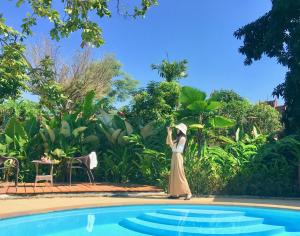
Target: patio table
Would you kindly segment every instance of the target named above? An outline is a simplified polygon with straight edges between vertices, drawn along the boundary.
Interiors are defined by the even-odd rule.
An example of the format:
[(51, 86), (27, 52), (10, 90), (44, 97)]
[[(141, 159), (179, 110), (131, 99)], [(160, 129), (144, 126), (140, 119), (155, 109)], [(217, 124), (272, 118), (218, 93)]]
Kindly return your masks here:
[[(45, 181), (50, 182), (53, 187), (53, 165), (57, 164), (58, 163), (51, 161), (47, 162), (39, 160), (33, 160), (32, 163), (34, 163), (36, 168), (36, 174), (34, 187), (36, 187), (37, 182), (40, 181)], [(50, 171), (48, 175), (39, 175), (39, 165), (46, 165), (50, 166)]]

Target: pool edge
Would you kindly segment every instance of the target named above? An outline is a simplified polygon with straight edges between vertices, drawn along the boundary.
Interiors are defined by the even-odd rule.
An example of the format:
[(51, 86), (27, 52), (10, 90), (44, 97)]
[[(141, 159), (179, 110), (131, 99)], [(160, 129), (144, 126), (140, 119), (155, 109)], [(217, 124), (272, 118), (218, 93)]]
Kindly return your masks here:
[[(70, 198), (64, 197), (66, 198), (58, 198), (48, 199), (49, 205), (44, 205), (47, 203), (47, 199), (23, 199), (5, 200), (0, 202), (0, 207), (6, 202), (6, 209), (0, 211), (0, 220), (17, 217), (36, 214), (60, 211), (70, 210), (74, 209), (93, 208), (116, 206), (145, 205), (176, 204), (203, 205), (237, 206), (250, 207), (258, 207), (288, 210), (300, 210), (300, 201), (298, 200), (261, 199), (241, 198), (229, 198), (231, 197), (223, 198), (195, 198), (189, 201), (179, 200), (171, 200), (163, 198), (155, 198), (151, 199), (147, 198), (102, 197), (74, 197)], [(35, 204), (35, 203), (41, 206), (37, 209), (29, 209), (28, 204)], [(61, 201), (69, 203), (65, 205), (54, 204), (59, 202), (62, 203)], [(9, 210), (9, 205), (11, 205), (12, 210)], [(90, 204), (88, 200), (91, 200)]]

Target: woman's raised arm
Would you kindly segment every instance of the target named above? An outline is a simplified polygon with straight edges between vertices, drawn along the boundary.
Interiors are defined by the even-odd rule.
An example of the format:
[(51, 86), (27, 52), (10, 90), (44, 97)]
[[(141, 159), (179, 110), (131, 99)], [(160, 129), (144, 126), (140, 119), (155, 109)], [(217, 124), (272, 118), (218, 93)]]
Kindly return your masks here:
[(174, 147), (174, 143), (172, 139), (172, 128), (168, 127), (167, 129), (167, 133), (166, 144), (170, 146), (172, 149)]

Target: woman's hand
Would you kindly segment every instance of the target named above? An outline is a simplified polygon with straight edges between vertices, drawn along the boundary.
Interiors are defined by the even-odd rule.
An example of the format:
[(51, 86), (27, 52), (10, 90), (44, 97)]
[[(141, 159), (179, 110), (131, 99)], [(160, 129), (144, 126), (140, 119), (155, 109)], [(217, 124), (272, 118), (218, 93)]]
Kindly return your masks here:
[(168, 133), (172, 133), (172, 127), (167, 127), (167, 131)]

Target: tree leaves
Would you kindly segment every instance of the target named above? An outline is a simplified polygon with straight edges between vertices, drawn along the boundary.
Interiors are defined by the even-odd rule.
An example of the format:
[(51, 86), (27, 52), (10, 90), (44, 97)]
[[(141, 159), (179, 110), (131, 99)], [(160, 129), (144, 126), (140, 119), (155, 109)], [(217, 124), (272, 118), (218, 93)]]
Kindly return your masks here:
[(25, 121), (24, 124), (24, 128), (26, 132), (29, 137), (32, 137), (39, 132), (39, 127), (40, 129), (39, 125), (40, 125), (36, 118), (35, 117), (31, 117), (31, 118)]
[(208, 111), (212, 111), (217, 109), (221, 107), (221, 103), (220, 102), (212, 101), (208, 103), (206, 107), (207, 112)]
[(151, 122), (150, 122), (140, 129), (140, 133), (143, 138), (145, 139), (147, 138), (155, 133), (155, 127), (156, 123), (157, 122), (153, 121)]
[(13, 138), (23, 139), (27, 139), (27, 135), (25, 130), (22, 124), (18, 120), (17, 118), (13, 117), (12, 117), (7, 124), (5, 128), (5, 134), (9, 136), (10, 138), (15, 139)]
[(83, 109), (83, 116), (86, 118), (90, 117), (93, 112), (93, 101), (95, 97), (95, 93), (94, 91), (91, 91), (87, 92), (87, 93), (84, 98)]
[(170, 82), (178, 80), (182, 78), (186, 78), (187, 76), (187, 60), (183, 60), (178, 62), (174, 61), (175, 62), (170, 62), (167, 60), (163, 60), (161, 64), (158, 65), (152, 64), (151, 67), (153, 70), (157, 70), (159, 75), (163, 78), (168, 82)]
[[(81, 30), (81, 37), (82, 39), (81, 46), (92, 45), (97, 47), (101, 46), (104, 42), (102, 35), (102, 30), (96, 21), (92, 21), (90, 16), (94, 13), (100, 18), (111, 16), (111, 10), (108, 4), (108, 0), (79, 1), (67, 0), (63, 1), (65, 6), (63, 18), (60, 13), (60, 9), (50, 1), (46, 0), (40, 0), (38, 1), (26, 1), (32, 15), (24, 18), (23, 23), (21, 27), (23, 30), (24, 35), (32, 35), (32, 26), (37, 25), (37, 18), (45, 19), (52, 23), (53, 28), (49, 31), (52, 39), (59, 40), (63, 38), (69, 37), (71, 33)], [(157, 4), (157, 0), (140, 0), (140, 6), (133, 6), (133, 13), (129, 14), (126, 10), (126, 16), (139, 17), (143, 17), (149, 8)], [(18, 0), (15, 6), (20, 7), (25, 1), (23, 0)]]
[(81, 134), (88, 128), (84, 126), (81, 127), (76, 128), (72, 131), (72, 135), (76, 138)]
[(209, 119), (209, 123), (213, 126), (211, 127), (218, 128), (226, 128), (231, 127), (235, 125), (235, 121), (231, 119), (221, 116), (214, 116), (214, 117)]
[(20, 96), (22, 92), (28, 89), (27, 84), (26, 84), (29, 79), (27, 72), (29, 68), (27, 63), (24, 59), (22, 55), (24, 51), (24, 47), (19, 44), (13, 43), (8, 45), (4, 45), (1, 49), (0, 56), (0, 102), (4, 99), (12, 98), (16, 99)]
[(300, 24), (299, 20), (300, 14), (300, 2), (291, 0), (277, 0), (272, 2), (272, 9), (262, 16), (253, 22), (248, 24), (237, 30), (234, 34), (236, 38), (243, 39), (243, 45), (240, 47), (239, 52), (246, 56), (244, 64), (249, 65), (253, 63), (253, 62), (261, 59), (264, 54), (271, 58), (276, 58), (279, 63), (288, 68), (284, 83), (279, 85), (274, 91), (275, 94), (283, 96), (287, 109), (284, 109), (283, 115), (283, 119), (287, 133), (292, 134), (296, 133), (300, 131), (300, 82), (299, 75), (300, 71), (299, 56), (300, 45), (299, 42), (299, 32)]
[(203, 92), (197, 89), (192, 87), (184, 86), (181, 91), (179, 99), (180, 103), (184, 106), (187, 106), (195, 102), (204, 101), (206, 97), (206, 94)]
[(66, 137), (69, 137), (71, 134), (71, 129), (69, 123), (66, 121), (62, 121), (61, 124), (60, 133)]
[(189, 125), (189, 129), (203, 129), (204, 127), (204, 125), (200, 124), (191, 124), (193, 125)]
[(198, 113), (205, 112), (207, 107), (207, 103), (204, 101), (196, 101), (187, 106), (188, 109), (194, 112)]

